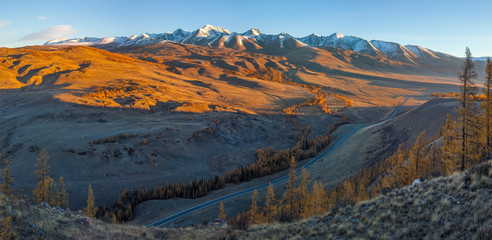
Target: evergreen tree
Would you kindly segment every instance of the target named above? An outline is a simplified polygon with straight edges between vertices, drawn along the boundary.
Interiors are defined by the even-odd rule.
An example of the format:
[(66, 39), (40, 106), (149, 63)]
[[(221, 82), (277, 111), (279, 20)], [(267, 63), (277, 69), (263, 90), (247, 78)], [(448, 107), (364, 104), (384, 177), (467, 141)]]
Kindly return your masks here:
[(405, 148), (405, 144), (401, 143), (398, 148), (394, 160), (395, 164), (390, 164), (395, 166), (394, 169), (399, 169), (398, 172), (400, 173), (393, 172), (392, 177), (393, 178), (391, 186), (388, 186), (392, 189), (399, 188), (405, 185), (407, 185), (411, 184), (414, 179), (412, 179), (412, 167), (408, 163), (409, 153), (407, 149)]
[(459, 163), (461, 172), (466, 168), (467, 164), (471, 162), (477, 157), (479, 149), (478, 145), (479, 141), (475, 138), (479, 136), (478, 132), (478, 128), (475, 115), (476, 113), (476, 109), (474, 100), (477, 90), (474, 86), (473, 78), (474, 80), (477, 76), (477, 75), (474, 69), (474, 64), (471, 53), (469, 48), (467, 47), (465, 52), (466, 56), (465, 62), (462, 66), (462, 71), (459, 76), (460, 82), (462, 83), (461, 90), (460, 103), (461, 105), (459, 110), (460, 116), (460, 143), (460, 156)]
[(425, 157), (427, 154), (426, 147), (427, 143), (425, 139), (425, 129), (417, 138), (415, 143), (411, 149), (409, 158), (411, 167), (411, 177), (410, 181), (412, 181), (416, 179), (421, 178), (424, 173), (427, 169), (428, 167), (426, 161), (427, 160)]
[(219, 214), (219, 219), (223, 220), (225, 221), (227, 216), (226, 216), (223, 203), (221, 202), (220, 201)]
[(444, 160), (441, 153), (440, 153), (438, 148), (437, 148), (436, 144), (432, 144), (427, 156), (427, 162), (429, 163), (430, 167), (430, 171), (434, 173), (439, 173), (437, 174), (442, 175), (446, 174), (446, 168)]
[(486, 67), (486, 77), (483, 91), (486, 98), (485, 102), (482, 105), (483, 110), (482, 112), (484, 125), (485, 129), (483, 132), (485, 136), (485, 159), (489, 159), (492, 152), (492, 133), (491, 129), (492, 121), (492, 101), (491, 97), (492, 79), (492, 61), (488, 57)]
[(40, 180), (33, 192), (35, 197), (36, 202), (39, 203), (43, 202), (52, 203), (52, 199), (53, 179), (49, 175), (49, 171), (50, 167), (48, 164), (49, 155), (45, 149), (41, 149), (39, 157), (37, 160), (38, 162), (35, 166), (39, 168), (36, 170), (36, 174), (40, 179)]
[(64, 208), (68, 208), (69, 206), (69, 197), (67, 191), (66, 191), (63, 177), (60, 177), (59, 180), (56, 196), (56, 205), (61, 207)]
[(288, 185), (286, 191), (285, 191), (282, 199), (283, 201), (284, 206), (283, 210), (285, 211), (287, 220), (291, 221), (297, 218), (298, 208), (298, 203), (296, 187), (297, 178), (296, 175), (296, 161), (294, 157), (292, 156), (290, 160), (289, 177)]
[(0, 186), (0, 193), (2, 193), (8, 196), (13, 196), (14, 191), (11, 186), (13, 182), (13, 177), (12, 179), (11, 174), (10, 165), (8, 161), (6, 162), (6, 166), (3, 171), (2, 178), (2, 183)]
[(312, 197), (307, 188), (308, 188), (309, 180), (309, 173), (303, 168), (301, 172), (301, 180), (300, 184), (298, 188), (299, 204), (299, 214), (301, 218), (308, 218), (312, 216), (312, 204), (311, 197)]
[(458, 141), (459, 139), (459, 135), (458, 128), (456, 124), (448, 113), (445, 124), (441, 127), (442, 139), (441, 151), (442, 155), (442, 160), (446, 165), (444, 171), (447, 174), (457, 169), (457, 164), (459, 157), (460, 159), (459, 150), (460, 146)]
[(249, 217), (249, 224), (253, 225), (256, 224), (260, 224), (261, 222), (259, 214), (259, 209), (257, 203), (258, 191), (256, 190), (254, 190), (252, 198), (252, 203), (251, 205), (248, 213)]
[(273, 186), (272, 187), (271, 182), (268, 187), (267, 193), (265, 199), (265, 206), (263, 210), (263, 222), (267, 223), (270, 222), (274, 221), (276, 217), (278, 208), (276, 204)]
[(95, 203), (95, 198), (91, 185), (89, 184), (88, 190), (88, 194), (87, 205), (85, 209), (84, 207), (84, 212), (86, 216), (91, 217), (95, 217), (98, 211), (98, 209)]
[(313, 185), (313, 194), (312, 201), (313, 213), (317, 215), (321, 215), (325, 213), (327, 211), (328, 205), (326, 193), (323, 186), (321, 182), (315, 181)]

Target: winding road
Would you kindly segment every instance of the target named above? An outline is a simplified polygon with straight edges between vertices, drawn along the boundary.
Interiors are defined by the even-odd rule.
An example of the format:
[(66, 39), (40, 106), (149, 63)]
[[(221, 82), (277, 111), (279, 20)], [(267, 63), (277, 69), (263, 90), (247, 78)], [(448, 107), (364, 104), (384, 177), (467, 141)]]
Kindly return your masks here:
[[(272, 185), (281, 183), (287, 180), (289, 177), (289, 175), (282, 177), (268, 183), (253, 187), (223, 196), (200, 204), (167, 217), (150, 224), (144, 226), (147, 227), (158, 227), (163, 225), (183, 216), (215, 204), (219, 203), (223, 201), (228, 200), (240, 195), (252, 192), (255, 190), (263, 189), (268, 187), (271, 182)], [(377, 122), (361, 124), (340, 140), (322, 153), (305, 164), (297, 169), (296, 174), (300, 174), (303, 167), (306, 169), (332, 151), (340, 145), (346, 140), (360, 129), (362, 128), (391, 120), (400, 110), (409, 99), (410, 98), (406, 98), (391, 114), (386, 118)]]

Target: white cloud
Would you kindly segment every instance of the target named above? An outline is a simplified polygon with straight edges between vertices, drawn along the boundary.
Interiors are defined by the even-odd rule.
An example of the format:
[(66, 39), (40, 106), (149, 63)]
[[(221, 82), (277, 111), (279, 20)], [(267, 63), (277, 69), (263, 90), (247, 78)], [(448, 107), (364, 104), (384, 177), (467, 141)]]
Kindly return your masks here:
[(37, 19), (41, 20), (45, 20), (48, 18), (45, 16), (38, 16)]
[(20, 39), (20, 41), (33, 40), (49, 40), (59, 38), (65, 38), (76, 32), (71, 25), (57, 25), (37, 32), (31, 33), (27, 35)]
[(0, 38), (14, 39), (15, 35), (17, 35), (17, 33), (13, 32), (10, 32), (6, 33), (0, 33)]
[(9, 20), (1, 19), (0, 20), (0, 27), (5, 27), (10, 24), (10, 21)]

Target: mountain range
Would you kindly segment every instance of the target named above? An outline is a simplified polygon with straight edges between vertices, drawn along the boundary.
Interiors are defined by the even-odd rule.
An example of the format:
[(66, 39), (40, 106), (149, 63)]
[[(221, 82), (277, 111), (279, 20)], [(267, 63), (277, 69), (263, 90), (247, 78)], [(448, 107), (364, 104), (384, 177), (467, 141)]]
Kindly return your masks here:
[(190, 31), (178, 29), (173, 32), (150, 34), (147, 33), (128, 37), (110, 37), (100, 38), (90, 37), (66, 39), (56, 39), (46, 42), (45, 45), (78, 45), (93, 46), (109, 50), (117, 48), (128, 47), (142, 45), (147, 45), (169, 41), (218, 48), (229, 48), (239, 50), (245, 50), (253, 52), (275, 52), (304, 47), (335, 48), (352, 51), (377, 57), (383, 57), (402, 62), (413, 64), (425, 59), (429, 60), (436, 59), (455, 59), (456, 57), (419, 46), (413, 45), (408, 45), (404, 46), (398, 43), (379, 40), (368, 40), (358, 37), (335, 33), (328, 36), (322, 36), (314, 34), (305, 37), (297, 38), (292, 36), (287, 33), (281, 33), (276, 35), (264, 34), (257, 28), (253, 28), (243, 33), (232, 32), (224, 28), (208, 25), (194, 31)]

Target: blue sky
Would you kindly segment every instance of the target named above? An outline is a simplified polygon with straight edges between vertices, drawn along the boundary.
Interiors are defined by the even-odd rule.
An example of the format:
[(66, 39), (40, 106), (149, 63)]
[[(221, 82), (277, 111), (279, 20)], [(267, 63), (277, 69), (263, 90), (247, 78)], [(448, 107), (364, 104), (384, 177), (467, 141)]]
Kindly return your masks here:
[(370, 40), (374, 39), (397, 42), (404, 45), (413, 44), (458, 56), (464, 55), (465, 46), (469, 46), (474, 56), (492, 56), (492, 23), (491, 18), (492, 0), (463, 0), (455, 1), (425, 0), (403, 1), (395, 0), (381, 1), (349, 0), (327, 1), (249, 0), (166, 1), (126, 0), (42, 1), (24, 1), (4, 1), (0, 8), (0, 47), (16, 47), (41, 44), (53, 38), (64, 37), (82, 37), (89, 36), (98, 37), (127, 36), (143, 33), (158, 33), (172, 31), (178, 28), (194, 30), (208, 24), (223, 27), (231, 31), (243, 32), (253, 27), (259, 28), (263, 33), (274, 34), (285, 32), (297, 37), (301, 37), (314, 33), (321, 35), (329, 35), (335, 32), (357, 36)]

